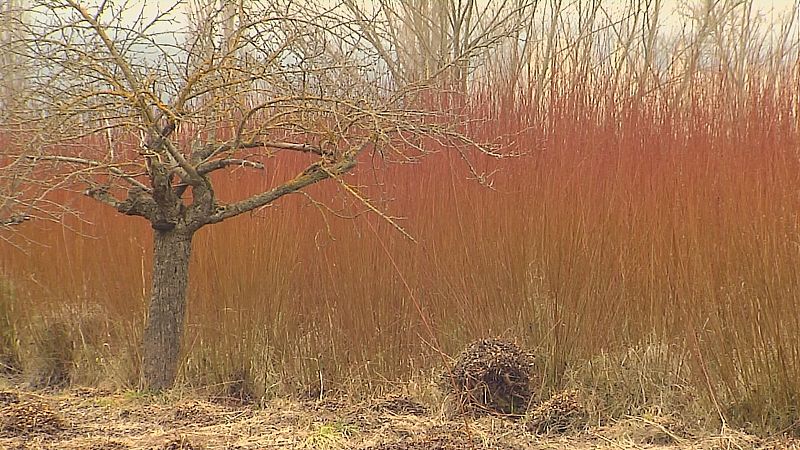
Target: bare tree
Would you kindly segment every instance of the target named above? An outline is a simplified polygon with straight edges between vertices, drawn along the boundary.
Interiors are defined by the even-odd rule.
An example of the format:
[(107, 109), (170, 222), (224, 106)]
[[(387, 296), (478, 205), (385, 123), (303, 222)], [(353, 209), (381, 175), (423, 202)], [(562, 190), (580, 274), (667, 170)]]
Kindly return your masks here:
[[(22, 90), (22, 79), (17, 55), (19, 50), (14, 44), (19, 41), (19, 33), (22, 27), (22, 12), (17, 1), (13, 0), (4, 0), (0, 5), (0, 121), (6, 121)], [(4, 152), (0, 150), (0, 237), (5, 239), (11, 226), (20, 224), (31, 217), (31, 207), (34, 202), (30, 195), (29, 186), (22, 182), (27, 179), (28, 171), (28, 164), (20, 164), (20, 158), (4, 157)], [(0, 148), (5, 148), (5, 136), (0, 135)]]
[(8, 47), (14, 42), (18, 40), (22, 16), (22, 12), (17, 0), (3, 0), (0, 4), (0, 43), (3, 47), (4, 51), (0, 53), (0, 68), (2, 77), (0, 77), (0, 105), (2, 105), (2, 110), (7, 110), (13, 100), (15, 93), (19, 91), (21, 82), (20, 75), (17, 69), (16, 57), (14, 49)]
[[(514, 45), (521, 31), (530, 21), (530, 17), (536, 9), (537, 0), (381, 0), (371, 3), (371, 9), (354, 0), (343, 0), (343, 4), (354, 14), (364, 37), (380, 50), (394, 77), (400, 82), (409, 83), (436, 78), (439, 85), (462, 92), (466, 91), (471, 71), (481, 63), (482, 53), (496, 49), (504, 43)], [(380, 17), (382, 21), (376, 22), (373, 17)]]
[[(20, 212), (20, 206), (24, 210), (25, 203), (20, 198), (22, 193), (20, 192), (24, 178), (24, 174), (18, 171), (17, 161), (4, 162), (0, 168), (0, 229), (7, 232), (11, 226), (20, 224), (31, 217), (27, 212)], [(5, 233), (0, 236), (4, 237)]]
[[(151, 223), (154, 239), (153, 279), (143, 344), (143, 383), (155, 391), (173, 385), (180, 356), (192, 239), (197, 230), (263, 207), (284, 196), (329, 178), (379, 213), (345, 178), (365, 153), (391, 160), (412, 161), (430, 152), (428, 144), (465, 150), (489, 151), (464, 134), (467, 129), (454, 112), (420, 107), (426, 84), (424, 79), (403, 87), (390, 75), (384, 53), (361, 34), (364, 18), (354, 16), (347, 8), (320, 6), (313, 2), (281, 0), (239, 2), (235, 7), (205, 7), (191, 14), (202, 19), (202, 27), (192, 29), (181, 2), (157, 10), (128, 3), (34, 0), (26, 12), (25, 32), (14, 44), (21, 47), (19, 66), (29, 74), (27, 93), (1, 131), (15, 137), (7, 154), (28, 165), (30, 177), (45, 186), (76, 187), (93, 199), (126, 215), (144, 218)], [(212, 173), (234, 168), (265, 170), (288, 153), (304, 154), (308, 165), (295, 176), (252, 195), (227, 203), (217, 198)]]

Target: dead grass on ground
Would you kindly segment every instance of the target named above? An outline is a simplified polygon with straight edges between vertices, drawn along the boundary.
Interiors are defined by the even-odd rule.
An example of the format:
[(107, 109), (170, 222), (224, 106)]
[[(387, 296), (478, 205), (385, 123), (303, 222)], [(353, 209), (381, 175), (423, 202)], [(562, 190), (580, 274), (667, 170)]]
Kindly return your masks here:
[(800, 449), (796, 441), (760, 438), (733, 430), (717, 434), (695, 435), (673, 417), (632, 417), (599, 427), (583, 426), (563, 432), (556, 427), (532, 431), (525, 419), (490, 415), (479, 417), (442, 415), (439, 405), (426, 405), (413, 398), (398, 394), (361, 402), (343, 400), (305, 401), (275, 399), (260, 405), (221, 405), (209, 397), (195, 393), (173, 392), (156, 396), (130, 392), (111, 392), (87, 389), (75, 389), (52, 393), (36, 392), (10, 388), (1, 393), (0, 414), (2, 429), (0, 448), (17, 450), (32, 449), (101, 450), (146, 449), (150, 450), (277, 449), (437, 450), (478, 449), (506, 450), (523, 449), (641, 449), (652, 448), (675, 449)]

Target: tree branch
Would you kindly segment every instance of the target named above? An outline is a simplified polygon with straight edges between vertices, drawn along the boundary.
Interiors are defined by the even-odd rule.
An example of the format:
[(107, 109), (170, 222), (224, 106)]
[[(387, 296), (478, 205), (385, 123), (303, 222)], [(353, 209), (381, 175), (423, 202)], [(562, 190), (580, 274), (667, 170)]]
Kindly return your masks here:
[(222, 144), (209, 144), (201, 148), (194, 153), (192, 159), (195, 164), (201, 163), (217, 154), (241, 149), (270, 148), (285, 150), (290, 150), (322, 156), (327, 154), (320, 148), (311, 144), (284, 142), (262, 141), (251, 141), (247, 142), (237, 142)]
[(248, 167), (260, 170), (264, 170), (264, 165), (260, 163), (243, 159), (226, 158), (228, 159), (223, 159), (205, 162), (197, 167), (197, 172), (202, 175), (231, 166), (235, 166)]
[(121, 202), (113, 196), (108, 192), (109, 188), (108, 186), (94, 186), (84, 191), (84, 194), (94, 199), (95, 200), (117, 209), (118, 209)]
[(111, 165), (105, 164), (98, 161), (83, 158), (66, 156), (42, 155), (38, 156), (26, 155), (25, 158), (33, 162), (40, 161), (48, 161), (69, 163), (83, 165), (98, 168), (106, 169), (111, 173), (123, 179), (132, 185), (145, 191), (149, 192), (152, 190), (139, 181), (134, 177)]
[(128, 61), (121, 55), (114, 42), (109, 35), (103, 25), (100, 24), (96, 18), (92, 17), (84, 7), (73, 0), (67, 0), (68, 4), (79, 13), (90, 26), (101, 40), (110, 54), (114, 63), (122, 72), (135, 98), (135, 105), (144, 119), (151, 133), (155, 133), (155, 142), (147, 143), (151, 150), (158, 152), (166, 151), (185, 172), (187, 182), (194, 184), (202, 183), (202, 178), (175, 147), (167, 137), (176, 128), (175, 119), (170, 119), (162, 131), (157, 128), (157, 121), (145, 100), (145, 91), (141, 86), (141, 82), (135, 75)]
[(152, 222), (157, 215), (158, 207), (152, 196), (148, 193), (136, 187), (133, 187), (128, 190), (128, 195), (126, 200), (120, 203), (115, 206), (118, 211), (124, 214), (144, 217)]
[(297, 151), (305, 153), (311, 153), (322, 156), (326, 153), (320, 148), (309, 144), (302, 144), (283, 142), (270, 142), (261, 142), (261, 147), (280, 149)]
[(16, 225), (18, 225), (28, 220), (30, 220), (33, 218), (29, 215), (25, 214), (15, 214), (5, 218), (0, 218), (0, 226), (5, 227)]
[(217, 211), (210, 216), (207, 223), (213, 224), (269, 204), (283, 196), (292, 193), (323, 180), (346, 173), (356, 166), (354, 155), (329, 166), (324, 166), (324, 162), (318, 162), (311, 165), (300, 174), (291, 180), (271, 190), (231, 204), (219, 207)]

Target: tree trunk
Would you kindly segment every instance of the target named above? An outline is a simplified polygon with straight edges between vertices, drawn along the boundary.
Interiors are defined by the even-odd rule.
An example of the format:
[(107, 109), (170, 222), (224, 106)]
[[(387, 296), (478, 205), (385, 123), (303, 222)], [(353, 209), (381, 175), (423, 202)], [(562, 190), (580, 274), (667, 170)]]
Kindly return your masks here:
[(152, 289), (143, 341), (143, 375), (145, 388), (157, 391), (172, 387), (174, 382), (179, 362), (186, 306), (186, 300), (189, 271), (189, 265), (193, 232), (178, 228), (168, 231), (154, 231), (154, 247)]

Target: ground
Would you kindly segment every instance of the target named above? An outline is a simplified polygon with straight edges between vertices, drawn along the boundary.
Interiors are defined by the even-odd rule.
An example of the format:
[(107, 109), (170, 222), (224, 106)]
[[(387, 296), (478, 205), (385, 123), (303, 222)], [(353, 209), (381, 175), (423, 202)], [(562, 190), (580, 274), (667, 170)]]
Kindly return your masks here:
[(659, 418), (630, 418), (602, 426), (591, 426), (558, 435), (537, 435), (521, 420), (493, 416), (469, 417), (427, 407), (403, 396), (389, 396), (361, 403), (344, 400), (305, 401), (278, 399), (255, 405), (188, 392), (149, 396), (133, 392), (109, 392), (92, 389), (70, 389), (57, 392), (28, 391), (12, 388), (0, 392), (0, 449), (73, 449), (96, 450), (148, 449), (159, 450), (232, 449), (359, 449), (363, 450), (550, 449), (800, 449), (800, 443), (784, 439), (759, 438), (730, 430), (717, 434), (692, 435)]

